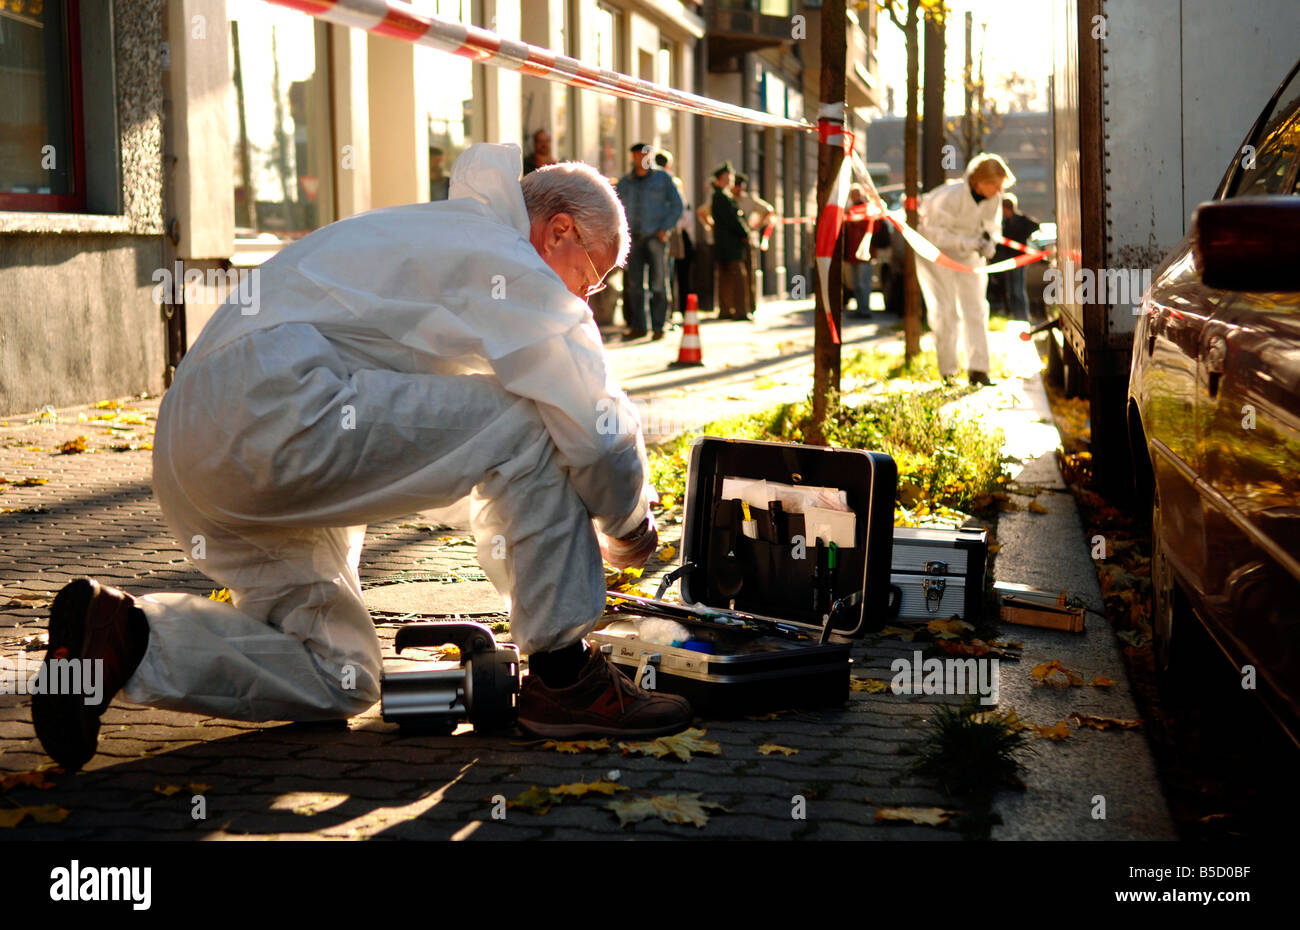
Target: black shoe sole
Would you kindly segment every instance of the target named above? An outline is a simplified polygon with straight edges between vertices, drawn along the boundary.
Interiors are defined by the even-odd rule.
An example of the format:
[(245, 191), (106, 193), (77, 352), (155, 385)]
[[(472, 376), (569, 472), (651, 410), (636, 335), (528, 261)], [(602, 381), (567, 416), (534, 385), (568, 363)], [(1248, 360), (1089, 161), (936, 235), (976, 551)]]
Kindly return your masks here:
[[(38, 738), (46, 752), (54, 761), (68, 771), (78, 770), (93, 757), (96, 751), (100, 725), (99, 716), (86, 705), (84, 694), (37, 694), (32, 696), (32, 721)], [(49, 671), (49, 663), (59, 649), (66, 649), (63, 659), (80, 659), (85, 640), (85, 622), (91, 604), (99, 589), (98, 583), (90, 579), (77, 579), (65, 586), (56, 596), (52, 605), (48, 630), (48, 648), (44, 662), (47, 686), (53, 679)]]

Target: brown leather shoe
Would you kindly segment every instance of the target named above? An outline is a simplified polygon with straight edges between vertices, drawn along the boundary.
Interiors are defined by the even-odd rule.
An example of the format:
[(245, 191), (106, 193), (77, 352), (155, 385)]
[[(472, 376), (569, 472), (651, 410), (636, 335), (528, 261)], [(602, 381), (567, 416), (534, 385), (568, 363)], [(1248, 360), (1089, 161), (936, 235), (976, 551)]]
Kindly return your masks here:
[[(47, 693), (33, 694), (32, 717), (37, 736), (52, 759), (69, 771), (78, 769), (93, 757), (97, 747), (100, 718), (115, 694), (126, 684), (146, 653), (149, 632), (147, 620), (128, 594), (90, 579), (78, 579), (63, 587), (51, 606), (48, 649), (42, 670)], [(88, 693), (87, 683), (98, 681), (97, 693)], [(79, 682), (81, 687), (65, 687), (72, 682)], [(74, 670), (70, 663), (79, 662), (80, 668)]]
[(691, 723), (693, 716), (689, 703), (682, 697), (645, 690), (637, 686), (601, 651), (593, 649), (576, 684), (566, 688), (550, 689), (534, 674), (528, 675), (523, 684), (518, 703), (518, 722), (521, 729), (537, 737), (563, 739), (602, 737), (654, 737), (679, 732)]

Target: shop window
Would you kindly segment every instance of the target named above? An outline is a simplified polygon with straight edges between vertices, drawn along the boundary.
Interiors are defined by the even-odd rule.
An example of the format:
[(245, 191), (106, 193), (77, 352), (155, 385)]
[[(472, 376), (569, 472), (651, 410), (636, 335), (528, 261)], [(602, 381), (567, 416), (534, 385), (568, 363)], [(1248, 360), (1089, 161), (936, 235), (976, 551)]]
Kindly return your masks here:
[[(470, 59), (429, 48), (417, 48), (417, 73), (425, 86), (435, 89), (429, 96), (427, 117), (430, 154), (430, 200), (447, 199), (452, 168), (457, 157), (473, 143), (474, 66)], [(441, 18), (467, 24), (473, 23), (474, 10), (472, 0), (437, 0), (436, 9), (429, 10)]]
[(84, 212), (86, 205), (78, 5), (76, 0), (0, 0), (0, 210), (59, 212)]
[(326, 26), (304, 14), (255, 0), (229, 0), (231, 71), (234, 88), (232, 140), (237, 238), (294, 240), (332, 221), (334, 215)]

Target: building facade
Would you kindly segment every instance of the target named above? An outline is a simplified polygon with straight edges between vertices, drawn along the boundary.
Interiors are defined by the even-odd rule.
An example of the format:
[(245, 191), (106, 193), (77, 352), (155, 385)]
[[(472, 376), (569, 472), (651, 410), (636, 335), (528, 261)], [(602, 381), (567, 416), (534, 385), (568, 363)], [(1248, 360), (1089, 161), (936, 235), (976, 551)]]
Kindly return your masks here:
[[(640, 141), (671, 151), (692, 203), (705, 202), (712, 165), (726, 158), (754, 176), (753, 187), (787, 218), (814, 216), (816, 145), (813, 135), (724, 123), (576, 89), (354, 29), (331, 25), (261, 0), (4, 0), (0, 12), (0, 287), (8, 298), (0, 312), (0, 415), (164, 389), (176, 364), (228, 292), (282, 246), (331, 221), (370, 209), (445, 196), (445, 181), (461, 151), (477, 141), (516, 142), (529, 155), (538, 130), (547, 131), (555, 160), (583, 159), (614, 179), (630, 169), (629, 146)], [(817, 9), (806, 5), (796, 14), (786, 0), (656, 0), (416, 0), (417, 9), (541, 46), (619, 72), (794, 118), (816, 112)], [(789, 223), (764, 258), (765, 294), (785, 293), (788, 269), (811, 266), (811, 224)], [(850, 106), (871, 104), (873, 29), (850, 18)]]

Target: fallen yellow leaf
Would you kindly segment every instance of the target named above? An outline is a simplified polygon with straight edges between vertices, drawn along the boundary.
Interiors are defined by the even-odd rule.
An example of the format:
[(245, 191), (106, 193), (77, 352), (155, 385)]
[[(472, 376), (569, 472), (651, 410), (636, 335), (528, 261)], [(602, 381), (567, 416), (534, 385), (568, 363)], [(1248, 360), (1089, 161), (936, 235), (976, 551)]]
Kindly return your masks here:
[(519, 808), (538, 815), (545, 814), (557, 801), (551, 794), (549, 789), (532, 786), (514, 799), (507, 802), (507, 808)]
[(1031, 671), (1031, 675), (1035, 680), (1058, 687), (1081, 686), (1084, 680), (1077, 674), (1064, 667), (1059, 660), (1054, 659), (1046, 663), (1036, 666)]
[(638, 753), (660, 758), (670, 754), (684, 761), (689, 761), (694, 753), (721, 755), (721, 745), (715, 741), (703, 739), (706, 731), (695, 728), (691, 728), (677, 735), (661, 737), (651, 741), (627, 743), (621, 741), (618, 745), (625, 755), (631, 753)]
[(973, 625), (955, 616), (947, 619), (938, 619), (927, 622), (926, 628), (930, 633), (942, 639), (958, 639), (962, 637), (964, 631), (974, 631)]
[(1134, 729), (1142, 726), (1142, 720), (1131, 720), (1088, 714), (1082, 714), (1075, 712), (1068, 715), (1080, 728), (1087, 726), (1099, 730), (1104, 730), (1113, 728), (1120, 729)]
[(181, 786), (177, 785), (155, 785), (153, 790), (156, 793), (166, 797), (170, 797), (181, 791)]
[(558, 752), (570, 754), (578, 754), (584, 752), (593, 752), (611, 749), (608, 737), (599, 740), (577, 741), (564, 741), (548, 740), (543, 743), (541, 749), (553, 749)]
[(1101, 676), (1094, 676), (1089, 685), (1093, 687), (1111, 687), (1114, 683), (1111, 679)]
[(1013, 731), (1025, 730), (1029, 725), (1019, 718), (1014, 708), (1010, 707), (1005, 712), (993, 711), (983, 711), (972, 714), (970, 718), (973, 722), (980, 724), (1000, 721)]
[(76, 438), (68, 441), (61, 445), (58, 450), (59, 454), (68, 454), (83, 453), (87, 451), (87, 446), (88, 438), (85, 436), (77, 436)]
[(1027, 509), (1031, 512), (1038, 514), (1045, 514), (1049, 513), (1049, 510), (1035, 499), (1029, 504)]
[(7, 791), (15, 787), (31, 787), (43, 790), (53, 788), (54, 784), (46, 780), (47, 770), (39, 770), (35, 771), (13, 772), (0, 775), (0, 791)]
[(701, 802), (699, 793), (658, 796), (647, 798), (629, 798), (612, 801), (604, 807), (618, 816), (621, 826), (640, 822), (651, 817), (656, 817), (668, 823), (689, 824), (702, 828), (709, 822), (708, 810), (730, 811), (726, 807), (715, 802)]
[(1061, 721), (1050, 727), (1041, 725), (1031, 724), (1032, 729), (1034, 729), (1038, 738), (1044, 738), (1054, 741), (1061, 741), (1068, 738), (1070, 734), (1070, 730), (1067, 721)]
[(231, 593), (228, 588), (223, 588), (219, 590), (214, 590), (209, 594), (208, 599), (220, 602), (232, 603)]
[(11, 828), (16, 826), (29, 816), (38, 823), (60, 823), (69, 815), (70, 810), (52, 804), (46, 805), (5, 809), (0, 809), (0, 828)]
[(626, 786), (620, 785), (612, 781), (602, 779), (592, 782), (581, 782), (562, 785), (548, 789), (552, 796), (559, 797), (581, 797), (587, 794), (594, 793), (611, 796), (616, 792), (629, 790)]
[(886, 807), (876, 809), (876, 821), (895, 822), (907, 822), (922, 825), (940, 826), (960, 812), (936, 807), (925, 808), (911, 807), (903, 807), (891, 808)]
[(758, 747), (758, 751), (762, 754), (767, 755), (771, 755), (779, 752), (788, 757), (799, 753), (798, 749), (783, 746), (771, 743), (766, 743)]
[(672, 561), (675, 557), (677, 553), (677, 548), (672, 545), (667, 545), (660, 550), (658, 557), (661, 561), (668, 562)]
[(883, 693), (888, 691), (888, 684), (882, 680), (874, 679), (858, 679), (854, 678), (850, 680), (850, 690), (854, 692), (877, 693)]

